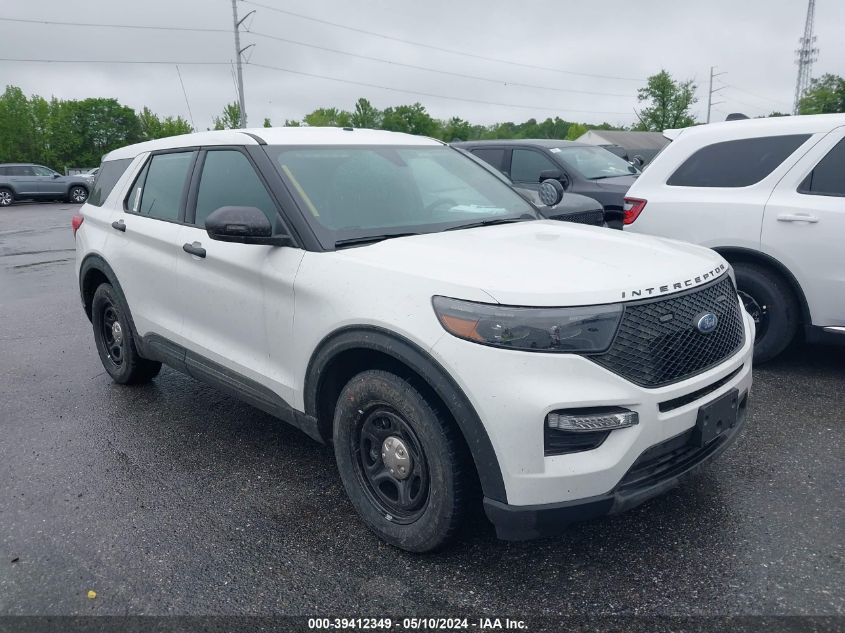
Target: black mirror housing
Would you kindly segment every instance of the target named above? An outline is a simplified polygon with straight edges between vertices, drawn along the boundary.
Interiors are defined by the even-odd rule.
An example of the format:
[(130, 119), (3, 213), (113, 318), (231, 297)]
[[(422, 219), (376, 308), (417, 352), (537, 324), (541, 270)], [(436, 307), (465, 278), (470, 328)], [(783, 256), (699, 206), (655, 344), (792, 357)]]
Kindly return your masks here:
[(205, 222), (205, 228), (210, 238), (214, 240), (247, 244), (258, 244), (276, 246), (291, 246), (293, 242), (289, 235), (273, 235), (273, 227), (263, 211), (254, 207), (225, 206), (217, 209), (208, 216)]
[(539, 177), (539, 182), (541, 183), (546, 180), (551, 179), (560, 181), (563, 176), (562, 170), (553, 169), (541, 171)]

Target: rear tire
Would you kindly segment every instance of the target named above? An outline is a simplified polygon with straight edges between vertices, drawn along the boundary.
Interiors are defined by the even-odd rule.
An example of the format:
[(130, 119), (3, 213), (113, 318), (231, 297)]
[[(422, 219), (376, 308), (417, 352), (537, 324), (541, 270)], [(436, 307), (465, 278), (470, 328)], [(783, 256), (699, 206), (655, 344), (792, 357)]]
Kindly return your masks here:
[(67, 201), (73, 203), (81, 204), (86, 201), (88, 196), (88, 192), (86, 188), (82, 186), (72, 186), (68, 192)]
[(7, 207), (11, 205), (14, 201), (14, 193), (10, 189), (6, 188), (0, 188), (0, 207)]
[(463, 520), (466, 509), (466, 460), (458, 432), (414, 385), (391, 373), (370, 369), (355, 376), (342, 390), (336, 406), (333, 435), (336, 459), (342, 482), (353, 505), (365, 524), (383, 540), (392, 545), (410, 552), (428, 552), (442, 547), (453, 537)]
[(97, 350), (106, 371), (117, 384), (139, 384), (149, 382), (158, 374), (161, 368), (161, 363), (143, 358), (138, 353), (131, 327), (129, 325), (128, 312), (112, 286), (104, 282), (96, 289), (92, 302), (92, 322)]
[(754, 350), (754, 361), (760, 363), (769, 361), (784, 351), (794, 338), (800, 321), (800, 311), (797, 299), (787, 281), (775, 271), (759, 264), (740, 262), (734, 265), (738, 290), (746, 309), (755, 321), (757, 329)]

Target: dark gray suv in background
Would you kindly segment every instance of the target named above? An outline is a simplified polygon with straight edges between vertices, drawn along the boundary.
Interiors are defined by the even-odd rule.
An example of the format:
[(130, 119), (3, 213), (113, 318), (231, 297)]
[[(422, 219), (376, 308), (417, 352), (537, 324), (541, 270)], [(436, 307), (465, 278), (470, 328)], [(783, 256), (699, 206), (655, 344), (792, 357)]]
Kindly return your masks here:
[(83, 203), (87, 199), (89, 191), (89, 181), (79, 176), (63, 176), (51, 169), (40, 165), (22, 164), (0, 164), (0, 207), (6, 207), (19, 200), (62, 200), (75, 203)]

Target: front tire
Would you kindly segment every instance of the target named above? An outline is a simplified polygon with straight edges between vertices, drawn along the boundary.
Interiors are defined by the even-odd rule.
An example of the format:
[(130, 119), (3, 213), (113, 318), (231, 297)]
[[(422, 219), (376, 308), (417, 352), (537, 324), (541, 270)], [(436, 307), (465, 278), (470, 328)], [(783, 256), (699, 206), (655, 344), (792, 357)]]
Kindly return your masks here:
[(86, 188), (82, 186), (72, 186), (68, 193), (68, 201), (72, 203), (82, 204), (86, 201), (88, 196), (88, 192)]
[(355, 376), (342, 390), (336, 408), (333, 434), (336, 459), (342, 482), (353, 505), (365, 524), (384, 541), (409, 552), (428, 552), (442, 547), (453, 537), (462, 522), (466, 507), (466, 461), (457, 431), (414, 385), (391, 373), (378, 370), (369, 370)]
[(161, 363), (143, 358), (138, 353), (133, 334), (129, 326), (128, 313), (111, 285), (104, 283), (99, 286), (94, 294), (92, 304), (92, 322), (96, 347), (102, 363), (106, 371), (117, 384), (139, 384), (149, 382), (158, 374), (161, 368)]
[(769, 361), (784, 351), (794, 338), (800, 321), (800, 309), (796, 298), (789, 284), (777, 273), (771, 269), (757, 264), (741, 262), (734, 264), (738, 292), (743, 301), (745, 308), (755, 321), (756, 329), (754, 352), (754, 361), (758, 363)]
[(10, 189), (6, 188), (0, 188), (0, 207), (7, 207), (11, 205), (14, 201), (14, 193)]

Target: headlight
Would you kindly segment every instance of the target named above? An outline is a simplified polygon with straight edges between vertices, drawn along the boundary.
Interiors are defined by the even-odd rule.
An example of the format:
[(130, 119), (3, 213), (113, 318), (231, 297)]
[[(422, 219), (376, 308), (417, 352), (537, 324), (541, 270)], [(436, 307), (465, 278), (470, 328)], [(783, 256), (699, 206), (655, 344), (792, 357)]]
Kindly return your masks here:
[(530, 351), (569, 353), (599, 352), (606, 351), (613, 339), (622, 311), (622, 305), (563, 308), (538, 308), (512, 307), (464, 301), (436, 295), (433, 299), (434, 309), (443, 327), (454, 336), (487, 345)]

